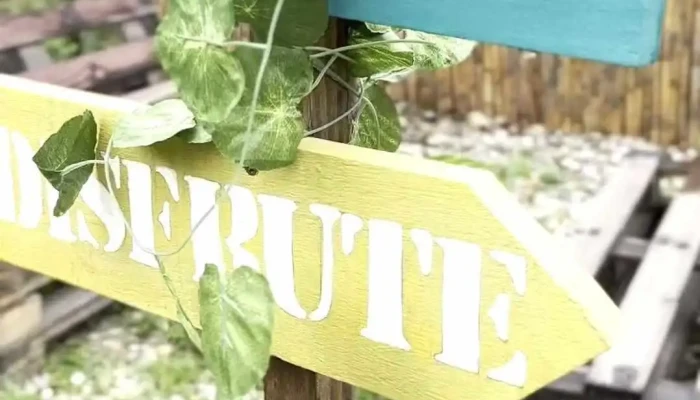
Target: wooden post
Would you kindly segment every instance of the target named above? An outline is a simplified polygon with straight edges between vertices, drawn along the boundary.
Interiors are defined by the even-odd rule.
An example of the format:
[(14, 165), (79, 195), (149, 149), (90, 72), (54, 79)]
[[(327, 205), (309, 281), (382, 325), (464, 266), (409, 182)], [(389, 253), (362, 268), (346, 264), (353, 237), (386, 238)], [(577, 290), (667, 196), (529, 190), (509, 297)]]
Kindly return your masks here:
[[(311, 399), (328, 400), (352, 400), (353, 391), (351, 386), (286, 362), (273, 356), (265, 381), (265, 400), (307, 400)], [(324, 125), (346, 111), (350, 105), (351, 94), (331, 79), (326, 77), (306, 100), (304, 106), (304, 113), (311, 129)], [(319, 45), (331, 48), (340, 47), (347, 42), (347, 26), (340, 20), (331, 17), (326, 35), (321, 40)], [(314, 136), (324, 139), (346, 143), (350, 141), (351, 125), (348, 118)], [(343, 78), (347, 78), (347, 71), (342, 61), (335, 64), (333, 70)]]
[[(273, 356), (264, 383), (265, 400), (351, 400), (353, 396), (352, 386), (340, 382), (286, 362)], [(331, 121), (347, 110), (350, 104), (350, 95), (347, 90), (343, 88), (328, 78), (324, 78), (314, 91), (306, 100), (304, 106), (304, 113), (311, 129), (321, 126)], [(340, 47), (347, 42), (348, 30), (346, 24), (336, 18), (331, 18), (326, 33), (319, 44), (331, 48)], [(348, 118), (319, 133), (315, 137), (345, 143), (350, 141), (351, 125)], [(339, 61), (333, 69), (340, 77), (347, 78), (347, 69)], [(167, 9), (168, 0), (159, 0), (159, 16), (164, 15)], [(240, 30), (239, 35), (251, 35), (247, 30)]]

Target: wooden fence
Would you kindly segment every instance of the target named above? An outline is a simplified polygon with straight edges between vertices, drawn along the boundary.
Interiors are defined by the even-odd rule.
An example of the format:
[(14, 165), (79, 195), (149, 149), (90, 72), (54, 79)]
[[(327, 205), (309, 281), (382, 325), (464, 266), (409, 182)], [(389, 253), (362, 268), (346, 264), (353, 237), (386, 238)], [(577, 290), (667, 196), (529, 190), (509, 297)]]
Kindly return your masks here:
[(700, 146), (700, 0), (668, 0), (660, 61), (646, 68), (624, 68), (568, 58), (542, 55), (497, 46), (481, 45), (468, 61), (449, 70), (421, 74), (392, 87), (393, 98), (444, 114), (464, 115), (475, 109), (492, 116), (503, 116), (518, 124), (543, 123), (549, 128), (570, 132), (596, 131), (641, 136), (658, 143)]

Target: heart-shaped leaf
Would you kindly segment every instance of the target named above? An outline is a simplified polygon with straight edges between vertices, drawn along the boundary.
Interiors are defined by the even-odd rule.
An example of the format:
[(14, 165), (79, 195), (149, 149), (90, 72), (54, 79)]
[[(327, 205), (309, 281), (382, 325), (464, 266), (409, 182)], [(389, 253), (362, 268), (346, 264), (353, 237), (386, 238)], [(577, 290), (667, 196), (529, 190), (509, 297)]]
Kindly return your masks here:
[(207, 365), (213, 373), (216, 381), (219, 399), (234, 399), (246, 394), (260, 382), (266, 373), (269, 362), (274, 314), (274, 301), (266, 279), (259, 273), (248, 267), (240, 267), (224, 276), (215, 265), (207, 265), (199, 284), (199, 294), (202, 349)]
[[(281, 46), (309, 46), (315, 44), (327, 29), (329, 17), (327, 0), (285, 0), (275, 31), (274, 44)], [(274, 11), (278, 0), (236, 0), (235, 7), (237, 18), (242, 22), (249, 23), (258, 36), (257, 40), (264, 42), (267, 38)]]
[(392, 152), (397, 151), (401, 138), (401, 128), (397, 110), (394, 102), (382, 87), (375, 85), (366, 89), (364, 93), (365, 101), (354, 129), (350, 144), (363, 147)]
[(199, 144), (208, 143), (212, 142), (212, 136), (211, 136), (209, 124), (204, 122), (198, 124), (193, 128), (188, 129), (179, 133), (177, 136), (188, 143), (195, 144)]
[(94, 164), (87, 165), (65, 174), (62, 172), (68, 167), (81, 162), (95, 160), (96, 156), (97, 134), (97, 126), (93, 114), (87, 109), (83, 114), (74, 117), (64, 123), (57, 132), (51, 135), (34, 155), (33, 160), (42, 174), (58, 192), (58, 199), (52, 214), (57, 217), (64, 215), (76, 201), (83, 186), (88, 180), (94, 169)]
[(234, 53), (243, 66), (248, 86), (237, 108), (237, 112), (232, 114), (224, 122), (212, 125), (212, 140), (221, 153), (246, 167), (258, 170), (269, 170), (289, 165), (295, 160), (298, 146), (305, 134), (305, 124), (299, 108), (300, 102), (309, 91), (313, 81), (312, 63), (305, 51), (279, 47), (274, 48), (260, 89), (259, 100), (255, 108), (255, 120), (251, 134), (246, 134), (252, 102), (254, 82), (260, 65), (262, 54), (258, 50), (240, 47)]
[(154, 143), (166, 140), (187, 129), (195, 127), (194, 115), (183, 101), (179, 99), (168, 99), (123, 116), (116, 124), (113, 133), (113, 146), (117, 148), (148, 146)]
[(400, 40), (400, 38), (395, 32), (391, 31), (383, 33), (372, 33), (370, 30), (353, 30), (350, 40), (350, 45), (373, 43), (377, 44), (348, 51), (348, 56), (354, 60), (350, 67), (350, 71), (353, 76), (361, 78), (370, 77), (373, 79), (381, 79), (390, 78), (396, 74), (409, 69), (414, 65), (414, 57), (413, 50), (407, 45), (403, 43), (381, 43), (382, 41), (395, 40)]
[(409, 30), (405, 30), (405, 40), (420, 40), (430, 42), (432, 45), (420, 44), (407, 44), (412, 48), (415, 55), (415, 62), (414, 64), (417, 69), (427, 69), (432, 70), (439, 69), (455, 65), (467, 59), (477, 44), (477, 42), (461, 39), (435, 35), (417, 31)]
[(156, 36), (156, 47), (159, 58), (164, 69), (177, 85), (180, 96), (193, 112), (198, 121), (217, 122), (225, 119), (233, 110), (241, 98), (245, 85), (244, 77), (240, 63), (222, 44), (230, 38), (235, 25), (234, 10), (229, 0), (170, 0), (167, 13), (159, 25)]
[(384, 33), (391, 32), (392, 30), (393, 29), (389, 26), (382, 25), (378, 24), (369, 23), (365, 23), (365, 27), (371, 32), (376, 33)]

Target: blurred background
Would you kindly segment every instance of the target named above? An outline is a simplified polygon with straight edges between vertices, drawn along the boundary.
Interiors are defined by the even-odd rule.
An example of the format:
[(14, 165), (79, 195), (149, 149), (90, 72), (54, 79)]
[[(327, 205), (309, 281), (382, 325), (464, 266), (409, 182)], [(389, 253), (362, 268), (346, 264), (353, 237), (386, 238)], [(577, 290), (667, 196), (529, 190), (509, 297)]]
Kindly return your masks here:
[[(680, 172), (659, 180), (658, 190), (668, 203), (686, 184), (687, 167), (695, 160), (700, 142), (700, 0), (669, 0), (660, 60), (647, 68), (631, 69), (489, 45), (479, 45), (467, 62), (443, 71), (417, 74), (389, 88), (400, 109), (404, 140), (399, 152), (446, 162), (490, 169), (547, 230), (557, 234), (590, 209), (590, 203), (622, 168), (628, 156), (638, 153), (657, 153)], [(60, 399), (214, 399), (215, 387), (200, 357), (178, 325), (71, 287), (6, 266), (0, 266), (0, 369), (6, 373), (0, 379), (0, 400)], [(0, 0), (0, 71), (50, 83), (153, 102), (172, 95), (174, 89), (160, 69), (153, 53), (152, 35), (157, 24), (156, 4), (143, 0)], [(687, 321), (673, 370), (673, 382), (695, 382), (698, 366), (694, 310)], [(370, 400), (372, 394), (359, 392), (358, 397)], [(653, 232), (652, 221), (645, 231)]]

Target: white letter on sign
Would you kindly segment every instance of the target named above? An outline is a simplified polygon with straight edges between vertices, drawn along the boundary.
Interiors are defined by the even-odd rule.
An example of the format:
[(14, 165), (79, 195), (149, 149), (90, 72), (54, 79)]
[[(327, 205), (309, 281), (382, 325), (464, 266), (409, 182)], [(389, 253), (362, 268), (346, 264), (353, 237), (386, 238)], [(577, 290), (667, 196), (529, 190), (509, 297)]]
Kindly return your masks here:
[(133, 235), (132, 242), (132, 250), (130, 254), (130, 258), (145, 265), (155, 268), (159, 267), (155, 257), (147, 251), (154, 252), (154, 235), (152, 197), (152, 187), (151, 170), (149, 166), (139, 162), (122, 160), (127, 170), (127, 180), (128, 189), (131, 225)]
[(371, 340), (405, 350), (410, 350), (410, 345), (405, 338), (403, 331), (403, 309), (402, 305), (403, 273), (403, 230), (400, 224), (393, 222), (381, 220), (372, 220), (368, 221), (369, 239), (368, 262), (368, 316), (367, 327), (361, 331), (361, 335)]
[[(487, 375), (491, 379), (515, 386), (521, 387), (525, 385), (527, 374), (527, 360), (525, 354), (520, 351), (516, 351), (513, 357), (505, 365), (490, 370)], [(513, 282), (516, 292), (520, 296), (524, 296), (526, 288), (526, 261), (523, 257), (499, 251), (491, 251), (491, 257), (505, 266)], [(489, 312), (489, 316), (493, 320), (500, 339), (505, 342), (509, 337), (508, 332), (510, 308), (510, 297), (506, 294), (499, 294)]]
[(259, 195), (258, 197), (263, 213), (263, 228), (264, 232), (263, 246), (264, 260), (267, 278), (275, 301), (280, 308), (289, 314), (302, 320), (306, 317), (306, 313), (299, 303), (295, 293), (293, 255), (293, 214), (297, 207), (295, 203), (291, 200), (268, 195)]
[[(161, 175), (167, 186), (172, 198), (175, 202), (179, 202), (180, 198), (178, 181), (176, 172), (172, 169), (167, 167), (157, 166), (156, 168), (156, 172)], [(167, 200), (163, 202), (161, 213), (158, 216), (158, 220), (161, 225), (166, 239), (170, 240), (172, 235), (171, 220), (170, 204)]]
[(33, 151), (29, 143), (26, 138), (18, 133), (12, 132), (12, 140), (17, 158), (17, 162), (19, 171), (20, 195), (20, 203), (19, 224), (26, 228), (36, 228), (39, 224), (43, 211), (43, 199), (42, 192), (43, 178), (33, 161)]
[[(126, 227), (122, 218), (124, 218), (117, 202), (104, 186), (100, 183), (93, 173), (89, 178), (82, 190), (81, 189), (80, 197), (102, 222), (106, 228), (108, 233), (108, 241), (103, 248), (107, 252), (115, 252), (121, 247), (125, 239), (126, 233)], [(92, 243), (96, 243), (96, 241), (90, 232), (85, 221), (85, 215), (80, 211), (78, 211), (79, 231), (79, 236), (85, 241)]]
[[(192, 245), (194, 254), (195, 268), (194, 280), (198, 282), (204, 272), (206, 263), (218, 266), (220, 273), (225, 270), (222, 247), (220, 240), (219, 211), (216, 199), (220, 185), (214, 182), (199, 178), (188, 176), (184, 177), (189, 186), (191, 213), (191, 229), (194, 230), (197, 224), (202, 220), (201, 224), (192, 236)], [(207, 215), (213, 205), (212, 213)]]
[(14, 186), (12, 172), (10, 140), (9, 134), (5, 128), (0, 127), (0, 220), (11, 222), (15, 222), (15, 217)]
[(242, 187), (231, 185), (228, 191), (231, 203), (231, 233), (225, 241), (232, 255), (234, 268), (242, 266), (246, 266), (260, 272), (260, 267), (258, 259), (254, 254), (243, 248), (243, 244), (252, 239), (256, 236), (258, 228), (258, 216), (257, 205), (253, 193), (248, 189)]
[(309, 319), (315, 321), (319, 321), (326, 318), (330, 311), (332, 303), (333, 289), (334, 250), (333, 231), (336, 221), (340, 219), (341, 215), (340, 211), (336, 208), (320, 204), (311, 204), (310, 209), (311, 213), (319, 217), (322, 223), (322, 270), (321, 297), (319, 305), (317, 309), (309, 314)]
[(453, 239), (436, 238), (436, 242), (443, 250), (443, 290), (442, 319), (443, 351), (435, 357), (440, 362), (474, 373), (479, 373), (480, 346), (479, 337), (480, 279), (482, 259), (481, 250), (477, 245)]

